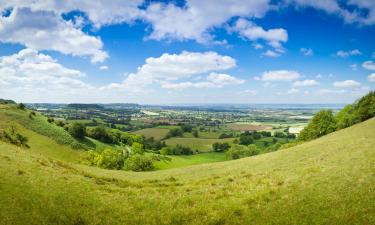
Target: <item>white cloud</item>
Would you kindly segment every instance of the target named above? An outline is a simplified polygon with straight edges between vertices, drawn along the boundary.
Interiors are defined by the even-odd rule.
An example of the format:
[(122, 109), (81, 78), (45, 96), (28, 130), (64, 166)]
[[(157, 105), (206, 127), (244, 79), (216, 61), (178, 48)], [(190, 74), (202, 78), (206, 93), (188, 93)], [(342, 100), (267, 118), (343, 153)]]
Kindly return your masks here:
[(262, 55), (270, 57), (275, 57), (273, 58), (281, 56), (281, 54), (271, 50), (267, 50), (266, 52), (262, 54)]
[(102, 50), (103, 44), (100, 38), (89, 35), (76, 28), (72, 22), (62, 19), (61, 16), (51, 11), (32, 10), (28, 8), (19, 8), (15, 7), (11, 12), (9, 16), (0, 16), (0, 42), (9, 43), (18, 43), (24, 45), (28, 48), (39, 50), (52, 50), (75, 56), (90, 56), (93, 63), (104, 61), (108, 56), (106, 52)]
[(261, 80), (264, 81), (290, 81), (298, 79), (300, 76), (300, 74), (299, 73), (295, 71), (283, 70), (278, 70), (274, 71), (267, 71), (262, 74)]
[(167, 4), (159, 3), (151, 3), (142, 16), (144, 20), (150, 23), (153, 29), (149, 37), (149, 38), (157, 40), (167, 39), (182, 40), (195, 40), (200, 43), (206, 43), (210, 42), (215, 38), (209, 33), (213, 28), (221, 26), (231, 18), (237, 16), (241, 17), (242, 16), (252, 18), (261, 18), (269, 9), (269, 5), (268, 0), (246, 1), (223, 0), (219, 2), (215, 1), (213, 6), (213, 1), (188, 0), (183, 8), (177, 6), (172, 3)]
[(368, 76), (368, 81), (371, 82), (375, 82), (375, 73), (373, 73)]
[(337, 81), (333, 83), (333, 86), (339, 88), (352, 88), (359, 87), (360, 85), (360, 83), (356, 81), (352, 80), (346, 80), (344, 81)]
[(322, 74), (317, 74), (316, 77), (317, 79), (321, 79), (323, 77)]
[[(239, 83), (243, 83), (243, 81), (226, 74), (217, 74), (211, 72), (215, 71), (227, 70), (236, 66), (236, 61), (232, 57), (219, 55), (217, 52), (206, 52), (202, 53), (198, 52), (190, 52), (184, 51), (180, 54), (170, 54), (166, 53), (157, 58), (147, 58), (145, 64), (138, 68), (138, 71), (127, 76), (127, 78), (121, 83), (115, 83), (111, 84), (106, 88), (119, 88), (131, 91), (141, 91), (145, 86), (153, 84), (160, 84), (164, 88), (181, 89), (191, 87), (218, 87), (229, 84)], [(212, 73), (207, 77), (207, 81), (194, 83), (189, 81), (183, 81), (180, 80), (192, 78), (194, 76), (198, 76), (210, 72)], [(180, 81), (182, 82), (172, 83), (172, 81)]]
[(359, 55), (363, 54), (357, 49), (356, 49), (349, 51), (345, 51), (341, 50), (336, 53), (337, 56), (340, 57), (345, 58), (351, 56)]
[(372, 61), (365, 61), (362, 65), (362, 67), (368, 70), (375, 70), (375, 63)]
[(77, 70), (67, 68), (58, 63), (57, 61), (48, 55), (43, 54), (31, 49), (23, 49), (17, 53), (9, 56), (4, 56), (0, 57), (0, 82), (7, 88), (1, 88), (0, 93), (5, 96), (11, 96), (12, 99), (21, 97), (25, 99), (31, 96), (39, 96), (40, 99), (44, 99), (52, 96), (59, 97), (68, 95), (73, 92), (79, 93), (84, 89), (90, 89), (91, 86), (83, 82), (80, 78), (85, 77), (85, 74)]
[(293, 83), (293, 86), (297, 86), (295, 87), (302, 86), (312, 86), (317, 85), (320, 83), (315, 80), (304, 80), (302, 81), (297, 81)]
[[(288, 3), (298, 8), (301, 7), (312, 7), (321, 10), (325, 11), (326, 13), (333, 14), (342, 18), (343, 18), (346, 23), (357, 23), (365, 25), (370, 25), (375, 24), (375, 1), (369, 0), (349, 0), (345, 3), (350, 6), (348, 10), (348, 7), (344, 7), (345, 4), (341, 4), (339, 0), (323, 0), (319, 1), (307, 0), (287, 0)], [(363, 11), (367, 11), (367, 13), (362, 13)]]
[(356, 71), (358, 69), (358, 65), (357, 64), (354, 64), (350, 65), (350, 66), (353, 71)]
[(108, 66), (104, 65), (102, 66), (100, 66), (99, 69), (102, 70), (108, 70), (110, 68)]
[(260, 49), (264, 48), (264, 46), (258, 43), (256, 43), (254, 44), (253, 45), (255, 49)]
[(248, 20), (241, 18), (236, 21), (235, 25), (231, 28), (231, 30), (239, 32), (240, 36), (249, 40), (253, 41), (262, 40), (266, 41), (266, 43), (274, 48), (280, 50), (278, 51), (282, 52), (282, 43), (286, 42), (288, 39), (288, 34), (286, 30), (281, 28), (280, 28), (265, 30), (261, 27)]
[(308, 56), (312, 56), (313, 54), (313, 50), (310, 48), (301, 48), (300, 51), (303, 55)]

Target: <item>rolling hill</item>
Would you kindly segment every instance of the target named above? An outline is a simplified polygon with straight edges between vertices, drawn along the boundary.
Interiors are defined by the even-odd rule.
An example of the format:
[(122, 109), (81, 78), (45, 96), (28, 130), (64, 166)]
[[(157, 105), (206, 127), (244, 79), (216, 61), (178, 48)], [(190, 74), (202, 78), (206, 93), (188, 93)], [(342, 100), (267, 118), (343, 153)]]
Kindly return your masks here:
[(30, 148), (21, 148), (0, 141), (0, 224), (203, 224), (375, 224), (375, 118), (300, 145), (287, 149), (237, 160), (191, 166), (173, 169), (148, 172), (135, 172), (106, 170), (85, 165), (82, 156), (86, 153), (81, 150), (74, 150), (59, 138), (64, 137), (64, 130), (55, 131), (62, 134), (57, 136), (52, 134), (51, 125), (42, 121), (44, 132), (39, 127), (22, 122), (22, 113), (13, 108), (3, 105), (0, 109), (0, 129), (11, 125), (28, 138)]

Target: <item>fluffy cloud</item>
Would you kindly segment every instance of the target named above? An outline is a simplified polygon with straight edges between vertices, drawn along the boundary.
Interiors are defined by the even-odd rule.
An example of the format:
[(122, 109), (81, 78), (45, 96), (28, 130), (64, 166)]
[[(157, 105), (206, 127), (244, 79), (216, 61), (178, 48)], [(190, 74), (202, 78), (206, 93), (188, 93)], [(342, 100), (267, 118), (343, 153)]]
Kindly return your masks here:
[(301, 48), (300, 51), (303, 55), (308, 56), (312, 56), (313, 54), (313, 50), (310, 48)]
[(269, 82), (276, 81), (290, 81), (298, 79), (300, 76), (300, 74), (299, 73), (295, 71), (283, 70), (278, 70), (274, 71), (268, 71), (264, 72), (260, 78), (260, 80), (265, 81), (271, 81)]
[(288, 34), (286, 30), (281, 28), (265, 30), (261, 27), (248, 20), (241, 18), (237, 20), (235, 24), (232, 28), (232, 30), (239, 32), (240, 36), (251, 41), (264, 40), (271, 46), (276, 49), (280, 52), (282, 52), (282, 43), (287, 41), (288, 39)]
[(373, 73), (368, 76), (368, 81), (371, 82), (375, 82), (375, 73)]
[[(198, 52), (190, 52), (184, 51), (180, 54), (170, 54), (166, 53), (157, 58), (147, 58), (145, 64), (138, 68), (138, 71), (127, 76), (127, 78), (121, 83), (115, 83), (111, 84), (106, 88), (119, 88), (137, 92), (142, 90), (145, 86), (153, 84), (160, 84), (162, 88), (181, 89), (192, 87), (219, 87), (230, 84), (240, 84), (244, 82), (229, 75), (213, 73), (212, 71), (218, 71), (230, 69), (236, 66), (236, 61), (232, 57), (219, 55), (215, 52), (206, 52), (202, 53)], [(211, 72), (205, 81), (200, 82), (182, 81), (181, 80), (204, 74), (210, 72)]]
[(102, 70), (108, 70), (110, 68), (108, 66), (102, 65), (104, 66), (100, 66), (99, 69)]
[[(213, 28), (221, 26), (231, 18), (237, 16), (242, 16), (251, 18), (254, 17), (261, 18), (269, 8), (268, 0), (250, 1), (223, 0), (215, 1), (187, 0), (185, 7), (180, 7), (173, 4), (153, 3), (149, 5), (149, 6), (143, 15), (143, 19), (151, 23), (153, 30), (149, 38), (159, 40), (165, 39), (188, 40), (195, 40), (201, 43), (206, 43), (211, 41), (215, 38), (209, 33)], [(216, 5), (213, 8), (212, 4)]]
[(267, 51), (262, 54), (262, 55), (270, 57), (277, 57), (281, 56), (281, 54), (277, 52), (271, 50), (267, 50)]
[(350, 65), (350, 66), (353, 71), (356, 71), (358, 69), (358, 65), (357, 64), (354, 64)]
[(25, 45), (26, 47), (38, 50), (52, 50), (60, 52), (64, 54), (68, 54), (76, 56), (90, 56), (93, 63), (104, 61), (108, 56), (106, 52), (102, 50), (103, 44), (100, 38), (88, 35), (76, 28), (72, 21), (66, 21), (61, 18), (61, 16), (52, 11), (32, 10), (28, 8), (19, 8), (15, 7), (11, 12), (9, 16), (0, 16), (0, 42), (9, 43), (17, 43)]
[(351, 56), (359, 55), (363, 54), (357, 49), (356, 49), (349, 51), (345, 51), (341, 50), (336, 53), (337, 56), (340, 57), (345, 58)]
[(352, 88), (359, 87), (360, 85), (360, 83), (356, 81), (352, 80), (346, 80), (344, 81), (338, 81), (333, 83), (334, 87), (341, 88)]
[(368, 70), (375, 70), (375, 63), (372, 61), (365, 61), (362, 65), (362, 67)]
[(4, 86), (0, 91), (5, 96), (11, 96), (15, 98), (20, 95), (24, 98), (28, 98), (28, 92), (32, 95), (40, 95), (44, 99), (48, 96), (55, 96), (60, 94), (67, 95), (73, 92), (80, 92), (84, 89), (89, 89), (92, 87), (84, 82), (80, 79), (85, 76), (85, 74), (77, 70), (67, 68), (63, 66), (50, 56), (43, 54), (31, 49), (25, 49), (13, 55), (0, 57), (0, 85)]
[(297, 86), (295, 87), (302, 86), (312, 86), (317, 85), (320, 83), (315, 80), (304, 80), (302, 81), (297, 81), (293, 83), (293, 86)]

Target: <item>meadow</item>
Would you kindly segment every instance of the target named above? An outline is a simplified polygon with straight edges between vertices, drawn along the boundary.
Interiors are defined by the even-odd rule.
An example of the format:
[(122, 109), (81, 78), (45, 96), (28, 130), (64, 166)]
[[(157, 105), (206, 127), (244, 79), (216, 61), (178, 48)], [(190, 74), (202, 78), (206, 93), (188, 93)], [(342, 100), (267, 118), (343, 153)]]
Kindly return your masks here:
[(0, 221), (4, 224), (371, 224), (375, 223), (374, 208), (375, 194), (374, 190), (375, 136), (375, 118), (368, 121), (292, 148), (238, 160), (197, 165), (193, 166), (148, 172), (133, 172), (106, 170), (77, 163), (76, 157), (67, 157), (67, 155), (78, 156), (80, 152), (56, 143), (48, 137), (24, 128), (20, 128), (30, 139), (30, 149), (24, 149), (0, 142), (0, 171), (2, 175), (0, 197)]
[(165, 140), (165, 141), (167, 145), (180, 145), (184, 146), (189, 147), (193, 150), (197, 150), (199, 152), (207, 152), (212, 151), (212, 144), (217, 142), (218, 143), (230, 143), (232, 142), (236, 139), (234, 138), (217, 139), (211, 138), (189, 138), (179, 137), (176, 137)]
[(147, 128), (140, 130), (139, 130), (132, 133), (137, 134), (145, 136), (147, 138), (153, 137), (154, 138), (157, 140), (163, 139), (169, 131), (169, 129), (165, 128)]

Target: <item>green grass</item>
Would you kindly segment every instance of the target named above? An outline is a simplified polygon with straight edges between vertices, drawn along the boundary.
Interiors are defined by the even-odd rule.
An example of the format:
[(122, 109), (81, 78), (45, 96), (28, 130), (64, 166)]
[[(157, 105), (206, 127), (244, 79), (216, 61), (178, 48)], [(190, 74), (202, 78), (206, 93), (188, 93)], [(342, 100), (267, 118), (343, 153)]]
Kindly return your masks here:
[(183, 167), (200, 164), (207, 163), (218, 162), (227, 160), (225, 153), (209, 152), (211, 153), (203, 153), (192, 155), (170, 156), (171, 160), (172, 161), (160, 161), (155, 163), (155, 168), (158, 169), (167, 169)]
[(24, 149), (0, 142), (0, 224), (76, 224), (236, 224), (358, 224), (375, 224), (375, 131), (375, 118), (363, 123), (347, 128), (310, 142), (279, 151), (238, 160), (204, 164), (185, 167), (148, 172), (111, 171), (79, 164), (75, 158), (79, 158), (80, 151), (74, 151), (63, 145), (58, 144), (50, 138), (20, 126), (16, 121), (6, 121), (6, 123), (15, 123), (23, 134), (30, 138), (30, 149)]
[(133, 132), (135, 134), (143, 135), (147, 138), (152, 137), (154, 137), (154, 139), (159, 140), (165, 137), (166, 135), (169, 131), (169, 129), (161, 128), (147, 128), (145, 129), (144, 129)]
[(218, 139), (206, 138), (171, 138), (166, 140), (166, 144), (169, 145), (176, 145), (178, 144), (184, 146), (189, 147), (194, 150), (198, 150), (200, 152), (207, 152), (212, 151), (212, 144), (216, 142), (222, 143), (226, 142), (228, 143), (232, 143), (235, 138)]

